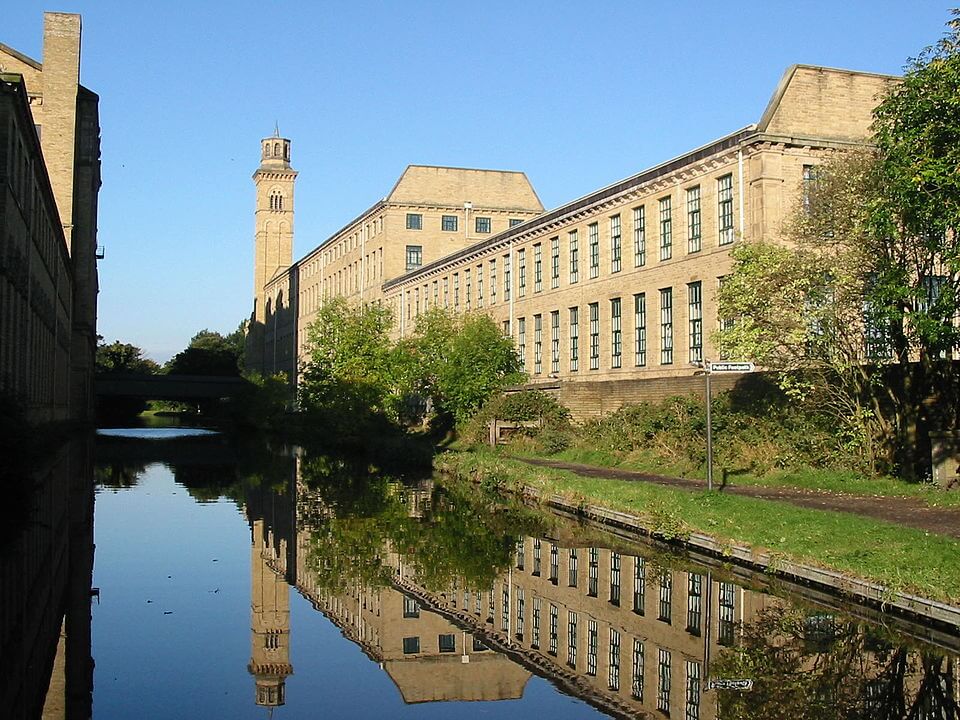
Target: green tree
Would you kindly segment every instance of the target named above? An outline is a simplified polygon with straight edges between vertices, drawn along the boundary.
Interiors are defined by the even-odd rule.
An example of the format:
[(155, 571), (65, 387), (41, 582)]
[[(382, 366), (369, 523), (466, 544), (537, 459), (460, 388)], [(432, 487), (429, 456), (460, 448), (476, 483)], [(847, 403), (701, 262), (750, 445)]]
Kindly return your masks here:
[(235, 330), (224, 337), (227, 343), (233, 348), (237, 358), (237, 365), (242, 371), (245, 367), (246, 334), (249, 320), (242, 320)]
[(340, 296), (325, 302), (317, 311), (317, 318), (308, 328), (308, 359), (302, 374), (300, 403), (308, 409), (328, 408), (344, 412), (387, 411), (395, 389), (392, 345), (388, 339), (393, 317), (390, 310), (378, 305), (351, 306)]
[(96, 353), (96, 371), (104, 373), (122, 373), (155, 374), (160, 371), (160, 366), (152, 360), (143, 356), (143, 350), (137, 346), (117, 340), (110, 344), (105, 344), (100, 337)]
[(523, 382), (525, 377), (511, 339), (504, 336), (493, 320), (485, 315), (466, 315), (459, 319), (446, 345), (442, 363), (438, 365), (436, 372), (437, 399), (442, 407), (451, 412), (458, 423), (464, 422), (471, 416), (493, 395), (506, 386)]
[(954, 321), (960, 309), (960, 63), (960, 26), (955, 19), (947, 36), (911, 63), (902, 83), (894, 84), (875, 112), (875, 148), (839, 153), (818, 167), (817, 181), (809, 184), (785, 233), (786, 248), (747, 242), (734, 251), (735, 268), (719, 292), (720, 316), (736, 321), (716, 338), (720, 350), (728, 356), (749, 359), (783, 372), (783, 387), (796, 398), (835, 415), (848, 443), (858, 444), (871, 461), (910, 479), (924, 476), (930, 466), (928, 431), (955, 426), (958, 407), (957, 381), (949, 357), (960, 345), (960, 329)]
[(868, 251), (873, 257), (868, 301), (880, 321), (889, 327), (890, 350), (897, 363), (888, 380), (894, 409), (893, 424), (897, 439), (899, 464), (908, 471), (924, 468), (920, 458), (910, 456), (909, 450), (917, 446), (926, 451), (922, 436), (925, 426), (956, 426), (958, 405), (956, 379), (949, 358), (960, 345), (960, 326), (954, 321), (960, 311), (960, 11), (954, 10), (946, 35), (909, 64), (902, 83), (895, 86), (874, 113), (879, 195), (869, 210), (870, 232), (866, 234)]
[(176, 355), (166, 364), (165, 369), (169, 374), (192, 375), (236, 376), (240, 374), (239, 358), (241, 351), (233, 337), (236, 333), (226, 337), (217, 332), (203, 329), (192, 337), (187, 348)]
[(791, 244), (743, 243), (733, 249), (734, 269), (721, 286), (718, 299), (720, 317), (735, 319), (716, 338), (719, 350), (727, 357), (750, 360), (780, 372), (780, 388), (812, 414), (825, 413), (836, 419), (840, 444), (858, 449), (873, 467), (881, 459), (884, 443), (893, 437), (884, 408), (884, 394), (875, 365), (889, 363), (883, 326), (870, 312), (873, 306), (867, 299), (873, 258), (863, 238), (868, 230), (868, 206), (863, 199), (876, 196), (876, 160), (871, 152), (849, 152), (818, 166), (818, 181), (808, 189), (785, 233)]

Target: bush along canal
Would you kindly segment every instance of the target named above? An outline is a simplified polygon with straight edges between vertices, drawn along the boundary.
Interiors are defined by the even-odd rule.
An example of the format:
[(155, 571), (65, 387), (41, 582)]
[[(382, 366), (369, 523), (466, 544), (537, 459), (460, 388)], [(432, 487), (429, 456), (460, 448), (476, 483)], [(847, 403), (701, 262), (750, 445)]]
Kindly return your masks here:
[[(271, 707), (278, 717), (370, 717), (540, 717), (563, 718), (664, 716), (689, 718), (852, 717), (956, 718), (960, 629), (948, 623), (924, 621), (744, 567), (717, 554), (688, 554), (620, 527), (610, 531), (576, 517), (516, 500), (500, 483), (392, 475), (369, 462), (319, 449), (216, 434), (133, 437), (99, 436), (87, 467), (96, 488), (96, 559), (92, 577), (80, 574), (70, 624), (80, 638), (85, 617), (88, 643), (71, 649), (87, 663), (59, 663), (62, 604), (36, 601), (63, 592), (70, 579), (41, 590), (51, 575), (4, 553), (4, 659), (18, 637), (37, 637), (32, 650), (45, 672), (27, 683), (22, 673), (4, 677), (3, 697), (17, 697), (18, 717), (33, 717), (69, 685), (73, 698), (86, 696), (97, 718), (262, 717)], [(53, 535), (27, 524), (19, 547), (39, 547)], [(89, 584), (100, 599), (90, 605)]]

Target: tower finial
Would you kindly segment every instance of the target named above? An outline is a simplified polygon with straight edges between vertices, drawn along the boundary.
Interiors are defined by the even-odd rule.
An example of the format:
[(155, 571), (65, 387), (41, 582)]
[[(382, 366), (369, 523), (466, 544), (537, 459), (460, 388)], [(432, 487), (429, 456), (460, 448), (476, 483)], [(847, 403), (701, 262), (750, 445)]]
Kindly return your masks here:
[(275, 132), (274, 137), (280, 138), (278, 137), (280, 137), (278, 121), (275, 121)]

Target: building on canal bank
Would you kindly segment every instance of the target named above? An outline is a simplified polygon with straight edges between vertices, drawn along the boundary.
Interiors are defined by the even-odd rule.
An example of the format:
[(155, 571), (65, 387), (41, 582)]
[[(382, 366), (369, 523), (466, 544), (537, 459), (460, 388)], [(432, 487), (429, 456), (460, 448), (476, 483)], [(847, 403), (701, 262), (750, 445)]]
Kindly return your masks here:
[[(274, 326), (273, 343), (279, 360), (270, 367), (292, 372), (303, 359), (305, 328), (321, 298), (341, 295), (353, 301), (386, 303), (393, 309), (398, 336), (412, 334), (419, 315), (434, 307), (489, 314), (512, 338), (531, 382), (558, 385), (579, 417), (641, 399), (693, 388), (689, 363), (717, 357), (710, 336), (721, 324), (716, 305), (717, 288), (732, 268), (731, 250), (741, 240), (779, 241), (782, 227), (820, 163), (833, 152), (863, 145), (869, 137), (873, 110), (894, 76), (797, 64), (786, 71), (759, 120), (735, 132), (544, 213), (538, 211), (528, 195), (524, 213), (474, 208), (472, 217), (458, 206), (470, 196), (444, 195), (448, 207), (421, 214), (416, 204), (398, 205), (393, 193), (269, 284)], [(439, 225), (439, 243), (423, 243), (423, 254), (410, 256), (411, 245)], [(378, 220), (387, 206), (397, 211), (385, 220), (388, 233), (379, 234)], [(490, 234), (477, 234), (480, 219), (489, 215), (500, 221), (485, 225)], [(410, 167), (427, 181), (442, 170)], [(447, 244), (464, 225), (474, 233)], [(393, 258), (380, 270), (384, 253)], [(405, 202), (414, 200), (408, 193), (399, 192)], [(406, 173), (394, 192), (405, 186)]]
[(44, 13), (43, 64), (0, 43), (0, 390), (22, 401), (32, 422), (92, 417), (92, 382), (96, 348), (97, 258), (97, 207), (100, 184), (100, 134), (97, 95), (79, 84), (81, 16), (67, 13)]
[(254, 307), (248, 332), (248, 367), (267, 373), (284, 372), (294, 378), (304, 358), (307, 329), (324, 299), (341, 296), (352, 302), (383, 302), (383, 283), (442, 258), (538, 215), (544, 209), (527, 177), (521, 172), (409, 165), (386, 196), (354, 218), (295, 263), (293, 257), (294, 184), (298, 173), (290, 166), (290, 140), (278, 135), (261, 140), (261, 163), (253, 177), (256, 188), (254, 284)]
[[(672, 394), (692, 377), (691, 363), (718, 358), (710, 337), (723, 321), (717, 315), (716, 291), (732, 267), (731, 250), (742, 240), (775, 242), (819, 162), (835, 151), (863, 145), (869, 137), (873, 109), (894, 77), (805, 65), (789, 67), (759, 120), (726, 136), (563, 205), (482, 242), (383, 284), (384, 298), (399, 319), (399, 334), (411, 333), (419, 313), (436, 306), (487, 313), (512, 337), (526, 372), (533, 382), (559, 382), (579, 416), (590, 414), (600, 393), (607, 411), (663, 385)], [(436, 287), (461, 286), (461, 297), (450, 299), (435, 292)]]

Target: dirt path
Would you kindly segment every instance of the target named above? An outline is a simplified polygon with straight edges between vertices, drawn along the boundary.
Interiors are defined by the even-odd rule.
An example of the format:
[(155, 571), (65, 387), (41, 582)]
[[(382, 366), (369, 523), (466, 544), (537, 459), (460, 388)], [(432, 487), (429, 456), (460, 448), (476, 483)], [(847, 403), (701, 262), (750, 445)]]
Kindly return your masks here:
[[(960, 538), (960, 507), (930, 507), (920, 500), (908, 497), (861, 496), (785, 487), (741, 486), (728, 484), (720, 489), (726, 493), (780, 501), (807, 508), (851, 513), (949, 536)], [(580, 476), (647, 482), (689, 490), (703, 490), (705, 481), (666, 476), (617, 468), (610, 468), (552, 460), (510, 456), (514, 459), (533, 465), (570, 471)]]

